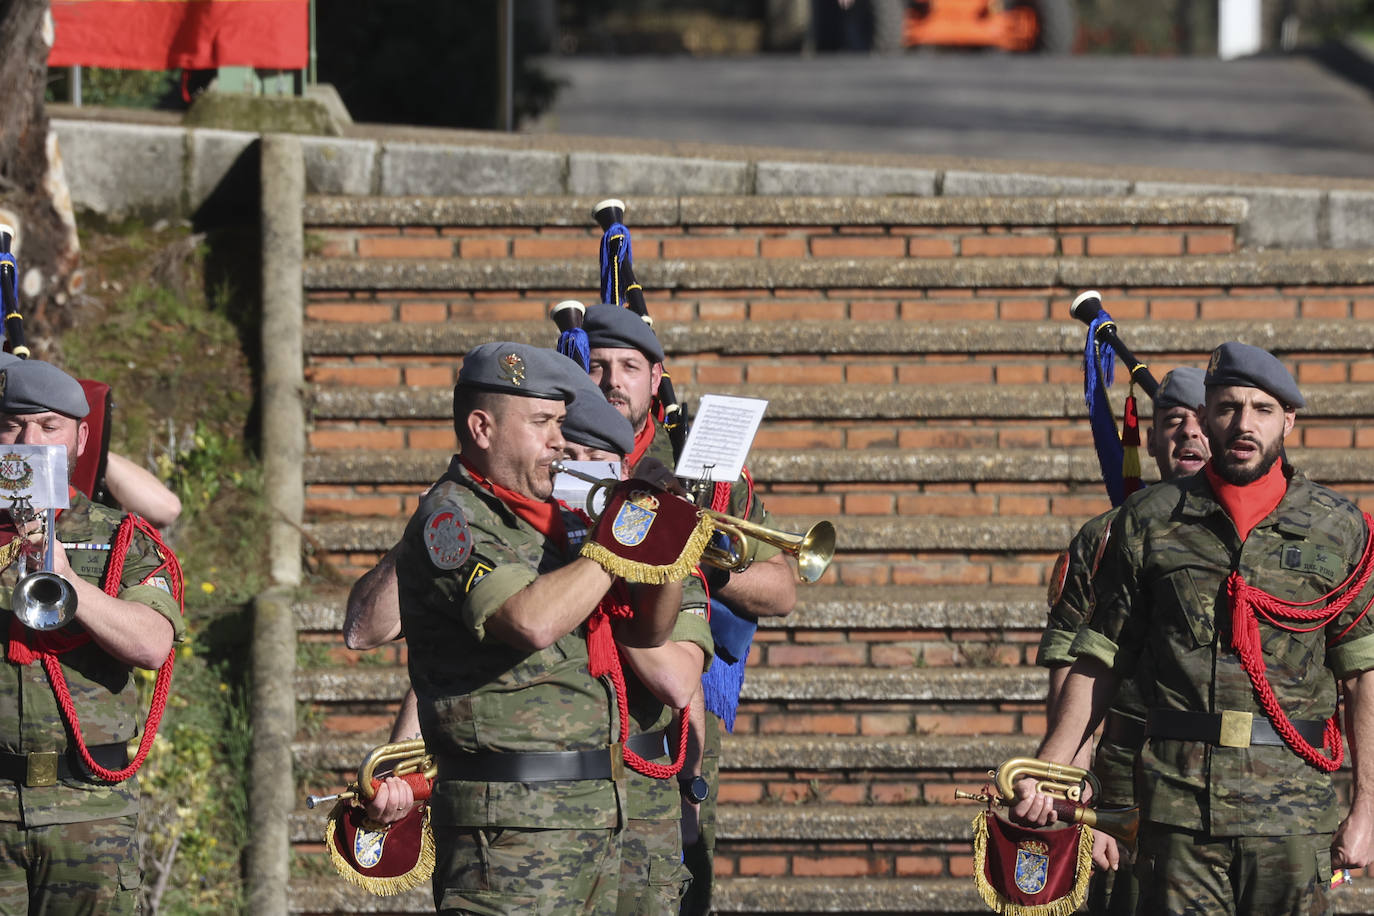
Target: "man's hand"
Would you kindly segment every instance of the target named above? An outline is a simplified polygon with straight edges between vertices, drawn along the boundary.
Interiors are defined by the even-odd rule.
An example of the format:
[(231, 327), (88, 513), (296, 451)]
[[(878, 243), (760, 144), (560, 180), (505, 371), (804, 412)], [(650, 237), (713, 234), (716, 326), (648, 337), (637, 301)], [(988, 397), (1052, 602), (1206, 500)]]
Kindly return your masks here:
[(410, 785), (402, 779), (393, 776), (382, 780), (373, 799), (363, 807), (369, 818), (383, 824), (390, 824), (401, 819), (415, 804), (414, 794)]
[(1099, 869), (1117, 871), (1120, 861), (1120, 852), (1116, 839), (1097, 828), (1094, 828), (1092, 857), (1094, 863)]
[(1334, 836), (1331, 848), (1331, 862), (1333, 869), (1346, 868), (1362, 868), (1374, 862), (1374, 817), (1368, 809), (1362, 806), (1352, 807), (1350, 813), (1339, 826)]
[(1008, 808), (1010, 819), (1021, 826), (1040, 827), (1055, 823), (1059, 818), (1053, 807), (1055, 799), (1050, 796), (1036, 791), (1036, 778), (1031, 776), (1026, 776), (1017, 781), (1014, 786), (1016, 796)]

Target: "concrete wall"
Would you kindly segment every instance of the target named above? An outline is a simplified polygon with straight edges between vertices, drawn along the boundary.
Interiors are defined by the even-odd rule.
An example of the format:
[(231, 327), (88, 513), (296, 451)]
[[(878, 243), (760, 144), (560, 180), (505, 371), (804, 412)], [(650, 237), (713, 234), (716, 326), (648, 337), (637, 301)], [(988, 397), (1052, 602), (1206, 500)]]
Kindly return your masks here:
[[(1374, 248), (1374, 193), (1365, 182), (1347, 189), (1334, 182), (1321, 188), (1267, 176), (1216, 182), (1179, 182), (1036, 172), (885, 166), (840, 162), (790, 161), (783, 154), (738, 148), (738, 158), (631, 154), (590, 149), (511, 148), (507, 145), (401, 139), (302, 137), (308, 194), (405, 196), (520, 195), (619, 195), (1016, 196), (1121, 196), (1232, 195), (1246, 198), (1251, 206), (1238, 238), (1244, 247)], [(53, 118), (76, 208), (111, 217), (189, 217), (209, 223), (254, 217), (258, 191), (257, 133)]]

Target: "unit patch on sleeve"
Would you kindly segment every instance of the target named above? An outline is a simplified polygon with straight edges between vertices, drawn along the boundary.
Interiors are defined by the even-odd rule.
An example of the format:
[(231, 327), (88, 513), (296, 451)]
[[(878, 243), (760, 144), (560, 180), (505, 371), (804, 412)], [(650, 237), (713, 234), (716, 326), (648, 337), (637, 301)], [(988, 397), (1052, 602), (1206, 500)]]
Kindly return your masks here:
[(477, 583), (494, 570), (494, 564), (489, 560), (480, 556), (474, 556), (470, 565), (470, 571), (467, 576), (464, 587), (465, 593), (470, 593)]
[(468, 559), (472, 552), (473, 540), (466, 518), (458, 507), (450, 505), (439, 508), (431, 513), (424, 525), (424, 539), (429, 556), (433, 565), (440, 570), (452, 570), (461, 567)]

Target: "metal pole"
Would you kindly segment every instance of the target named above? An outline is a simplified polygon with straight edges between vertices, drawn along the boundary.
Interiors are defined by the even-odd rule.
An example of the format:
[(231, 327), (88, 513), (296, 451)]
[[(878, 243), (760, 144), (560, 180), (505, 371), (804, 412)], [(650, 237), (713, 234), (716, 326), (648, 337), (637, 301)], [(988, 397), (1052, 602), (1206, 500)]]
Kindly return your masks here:
[(79, 65), (75, 65), (70, 68), (69, 78), (70, 90), (70, 100), (72, 105), (76, 107), (82, 107), (82, 67)]
[(514, 76), (514, 0), (498, 0), (497, 23), (498, 71), (498, 94), (497, 130), (509, 132), (514, 130), (513, 90)]
[(307, 85), (313, 85), (317, 84), (317, 11), (316, 0), (309, 0), (309, 40)]

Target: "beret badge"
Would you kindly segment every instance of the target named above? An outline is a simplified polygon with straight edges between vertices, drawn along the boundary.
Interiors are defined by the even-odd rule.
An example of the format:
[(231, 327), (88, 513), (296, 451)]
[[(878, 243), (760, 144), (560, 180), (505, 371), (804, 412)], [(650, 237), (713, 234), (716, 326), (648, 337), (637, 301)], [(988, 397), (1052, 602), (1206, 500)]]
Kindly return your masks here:
[(525, 365), (523, 360), (517, 353), (507, 353), (498, 360), (498, 372), (503, 379), (514, 386), (519, 387), (525, 379)]

